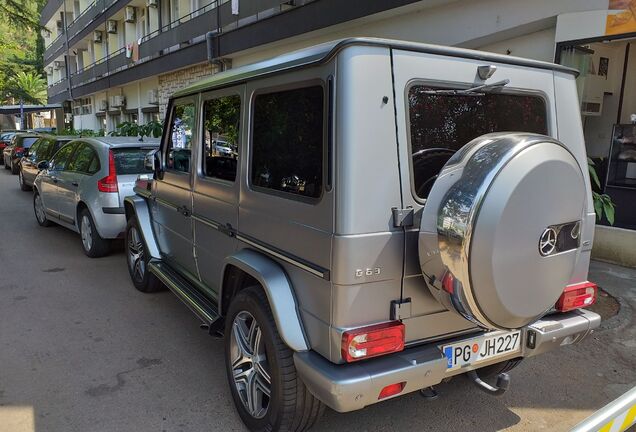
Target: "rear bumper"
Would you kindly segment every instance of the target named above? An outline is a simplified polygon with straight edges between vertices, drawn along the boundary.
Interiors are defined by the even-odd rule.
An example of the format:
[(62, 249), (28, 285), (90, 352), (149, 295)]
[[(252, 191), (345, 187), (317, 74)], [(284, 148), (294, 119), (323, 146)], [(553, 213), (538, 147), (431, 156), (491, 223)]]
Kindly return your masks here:
[(109, 213), (103, 211), (103, 208), (99, 208), (98, 211), (93, 214), (97, 230), (101, 237), (105, 239), (113, 239), (121, 237), (122, 233), (124, 233), (126, 225), (126, 219), (125, 214)]
[[(378, 395), (385, 386), (400, 382), (407, 382), (401, 395), (437, 384), (446, 378), (469, 371), (470, 367), (450, 372), (446, 369), (447, 361), (438, 345), (469, 338), (475, 335), (469, 335), (450, 341), (446, 341), (414, 347), (392, 355), (346, 365), (339, 365), (332, 363), (313, 351), (294, 353), (295, 365), (302, 380), (314, 395), (335, 411), (342, 412), (357, 410), (378, 402)], [(520, 357), (527, 358), (543, 353), (564, 345), (569, 345), (581, 340), (592, 330), (600, 326), (600, 315), (586, 310), (578, 310), (567, 313), (545, 317), (522, 330), (521, 352), (479, 364), (479, 368), (505, 360)]]

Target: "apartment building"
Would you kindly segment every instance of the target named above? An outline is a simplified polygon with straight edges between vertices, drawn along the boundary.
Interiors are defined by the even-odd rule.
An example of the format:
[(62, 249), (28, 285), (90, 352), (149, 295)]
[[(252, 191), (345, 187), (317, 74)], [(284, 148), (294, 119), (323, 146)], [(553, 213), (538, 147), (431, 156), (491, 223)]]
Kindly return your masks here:
[[(559, 28), (559, 18), (565, 15), (608, 9), (608, 0), (418, 0), (93, 0), (49, 0), (42, 13), (46, 49), (44, 59), (49, 84), (48, 95), (49, 103), (65, 103), (67, 120), (76, 128), (111, 131), (122, 121), (145, 122), (163, 117), (168, 97), (177, 90), (206, 75), (328, 40), (357, 36), (393, 38), (481, 49), (550, 61), (554, 60), (557, 34), (577, 30)], [(215, 32), (212, 45), (214, 62), (208, 62), (205, 34)]]

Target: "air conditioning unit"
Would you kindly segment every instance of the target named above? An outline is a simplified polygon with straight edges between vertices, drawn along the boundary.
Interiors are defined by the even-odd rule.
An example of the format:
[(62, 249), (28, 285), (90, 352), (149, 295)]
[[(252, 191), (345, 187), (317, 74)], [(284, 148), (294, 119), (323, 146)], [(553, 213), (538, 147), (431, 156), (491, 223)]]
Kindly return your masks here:
[(94, 31), (93, 34), (93, 42), (98, 43), (102, 43), (103, 35), (102, 31)]
[(111, 97), (110, 106), (114, 108), (120, 108), (125, 106), (126, 102), (125, 97), (121, 95), (119, 95)]
[(117, 21), (113, 20), (107, 20), (106, 25), (106, 29), (107, 33), (114, 34), (118, 33), (117, 32)]
[(158, 105), (159, 103), (159, 96), (158, 89), (153, 89), (148, 91), (148, 103), (152, 105)]
[(604, 76), (592, 75), (587, 75), (585, 78), (583, 92), (581, 100), (581, 113), (585, 116), (600, 116), (602, 112), (605, 87), (606, 85), (606, 80)]
[(147, 0), (146, 6), (149, 7), (154, 7), (154, 8), (158, 7), (158, 0)]
[(54, 61), (53, 63), (54, 67), (53, 65), (54, 70), (58, 70), (62, 68), (63, 66), (63, 62), (61, 61)]
[(125, 11), (125, 21), (128, 23), (135, 23), (136, 17), (136, 8), (131, 6), (126, 6)]
[(105, 100), (100, 100), (98, 105), (99, 111), (107, 111), (108, 109), (108, 101), (104, 99)]
[(53, 75), (53, 68), (54, 67), (51, 66), (47, 67), (47, 75)]

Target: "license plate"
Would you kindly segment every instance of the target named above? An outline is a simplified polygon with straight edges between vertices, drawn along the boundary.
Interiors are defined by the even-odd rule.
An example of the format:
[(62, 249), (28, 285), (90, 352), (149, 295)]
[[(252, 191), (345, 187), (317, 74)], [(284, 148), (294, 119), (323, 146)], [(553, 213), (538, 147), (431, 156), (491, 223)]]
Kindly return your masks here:
[(447, 360), (447, 370), (454, 370), (469, 365), (475, 365), (494, 358), (506, 356), (511, 353), (520, 352), (521, 342), (521, 331), (515, 331), (513, 332), (499, 332), (495, 334), (491, 333), (478, 337), (453, 344), (443, 346), (443, 352)]

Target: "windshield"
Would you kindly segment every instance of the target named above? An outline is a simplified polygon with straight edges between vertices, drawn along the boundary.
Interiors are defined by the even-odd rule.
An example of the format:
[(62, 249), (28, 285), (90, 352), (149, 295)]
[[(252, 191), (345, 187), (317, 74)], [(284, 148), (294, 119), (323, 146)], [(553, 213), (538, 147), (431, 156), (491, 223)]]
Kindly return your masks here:
[(153, 172), (145, 167), (145, 158), (148, 153), (154, 150), (154, 148), (112, 148), (115, 162), (116, 173), (119, 175), (126, 175), (137, 174), (150, 173)]

